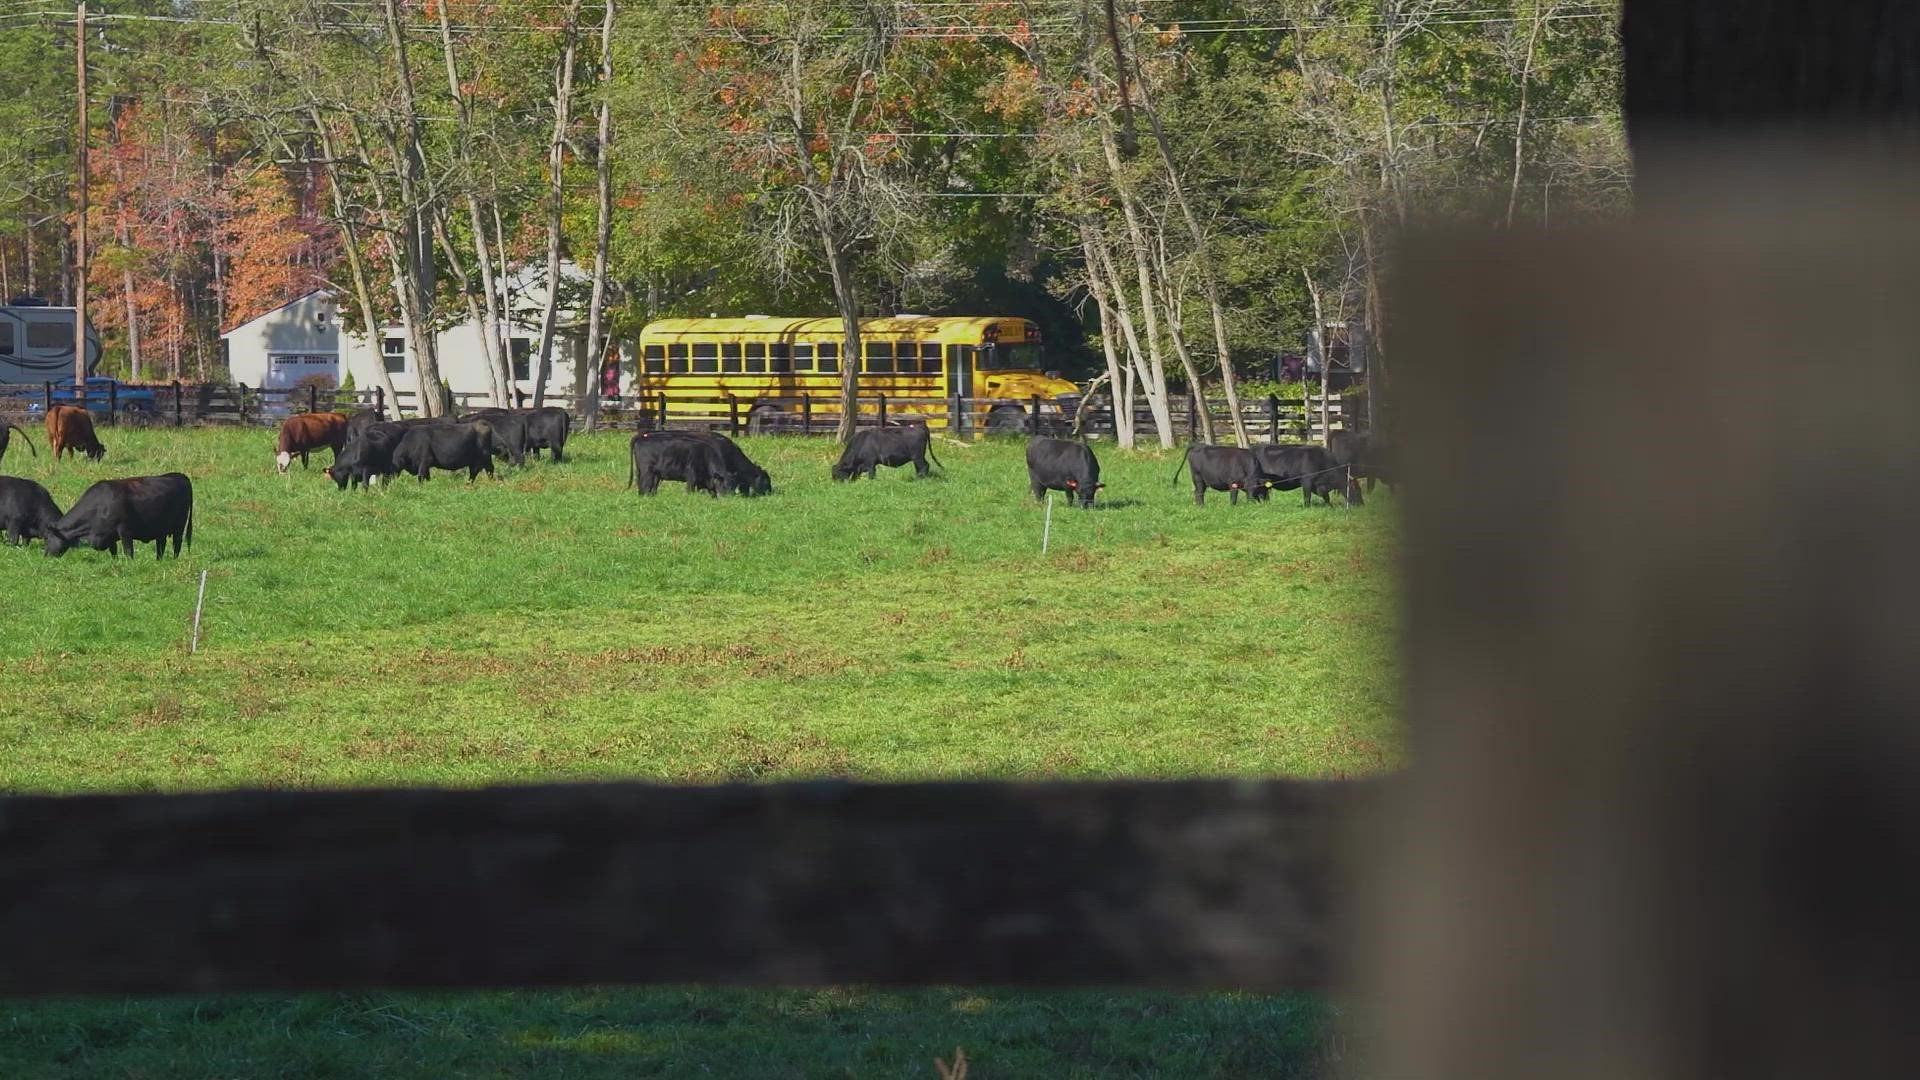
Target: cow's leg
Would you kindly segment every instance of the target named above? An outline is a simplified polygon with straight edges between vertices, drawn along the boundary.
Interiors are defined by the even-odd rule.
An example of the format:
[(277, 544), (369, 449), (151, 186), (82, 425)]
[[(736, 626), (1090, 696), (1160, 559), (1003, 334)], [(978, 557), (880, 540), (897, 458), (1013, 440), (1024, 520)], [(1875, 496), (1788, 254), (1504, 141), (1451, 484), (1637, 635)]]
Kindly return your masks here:
[(6, 529), (6, 539), (9, 546), (18, 546), (22, 543), (23, 535), (15, 524), (10, 523)]
[(120, 542), (124, 549), (125, 556), (130, 559), (134, 558), (136, 554), (136, 543), (133, 537), (128, 532), (122, 531), (120, 538)]
[(915, 467), (916, 477), (924, 477), (929, 474), (930, 468), (924, 454), (919, 454), (912, 460)]
[(173, 556), (177, 559), (180, 557), (184, 529), (180, 530), (176, 530), (172, 535)]
[(1196, 480), (1194, 487), (1194, 501), (1196, 506), (1204, 505), (1204, 499), (1207, 488), (1204, 484)]

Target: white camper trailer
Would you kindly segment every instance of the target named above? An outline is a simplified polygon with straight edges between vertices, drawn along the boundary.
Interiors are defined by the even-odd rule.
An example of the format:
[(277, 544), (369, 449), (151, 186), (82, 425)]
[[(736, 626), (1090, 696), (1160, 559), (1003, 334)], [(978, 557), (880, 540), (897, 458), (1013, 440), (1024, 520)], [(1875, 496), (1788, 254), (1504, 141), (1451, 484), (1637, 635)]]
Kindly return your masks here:
[[(74, 337), (75, 309), (18, 302), (0, 307), (0, 383), (72, 382), (74, 374)], [(100, 344), (96, 331), (88, 326), (86, 368), (91, 376), (100, 361)]]

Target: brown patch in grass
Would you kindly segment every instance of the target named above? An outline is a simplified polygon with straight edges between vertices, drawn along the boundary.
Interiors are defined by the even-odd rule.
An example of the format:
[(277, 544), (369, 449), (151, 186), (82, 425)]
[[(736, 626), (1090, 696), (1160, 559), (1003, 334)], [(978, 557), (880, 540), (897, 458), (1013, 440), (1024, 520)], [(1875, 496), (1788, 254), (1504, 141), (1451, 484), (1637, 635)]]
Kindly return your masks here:
[(130, 721), (134, 727), (143, 729), (161, 727), (169, 727), (177, 724), (184, 719), (184, 708), (178, 697), (171, 695), (163, 695), (152, 700), (144, 708), (137, 710), (130, 715)]
[(817, 733), (804, 731), (769, 737), (743, 727), (734, 727), (725, 734), (720, 752), (721, 760), (699, 770), (735, 782), (752, 782), (779, 776), (844, 776), (852, 773), (851, 760), (848, 752)]
[(949, 561), (952, 556), (952, 547), (945, 545), (940, 545), (928, 548), (916, 561), (916, 566), (925, 567), (937, 565)]

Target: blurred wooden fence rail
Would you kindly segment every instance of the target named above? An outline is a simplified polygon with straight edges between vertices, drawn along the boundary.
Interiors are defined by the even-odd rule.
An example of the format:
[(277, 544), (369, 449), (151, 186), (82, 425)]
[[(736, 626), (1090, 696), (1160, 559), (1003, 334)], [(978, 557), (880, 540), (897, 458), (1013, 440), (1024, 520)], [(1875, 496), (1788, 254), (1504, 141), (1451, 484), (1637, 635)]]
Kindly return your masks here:
[[(107, 394), (91, 393), (87, 403), (102, 423), (159, 426), (277, 426), (284, 418), (301, 412), (375, 409), (409, 416), (417, 411), (416, 394), (402, 390), (391, 403), (382, 390), (270, 389), (234, 384), (170, 384), (113, 386)], [(602, 400), (599, 426), (617, 429), (701, 428), (737, 434), (833, 434), (841, 409), (837, 395), (745, 397), (672, 395), (661, 393)], [(997, 398), (892, 398), (875, 394), (859, 398), (859, 425), (918, 418), (937, 429), (968, 437), (986, 434), (1067, 434), (1077, 430), (1094, 437), (1113, 437), (1116, 426), (1112, 403), (1105, 395), (1083, 403)], [(1265, 397), (1242, 401), (1242, 421), (1255, 441), (1323, 441), (1321, 398), (1311, 395), (1304, 398)], [(0, 386), (0, 414), (26, 424), (54, 404), (73, 404), (72, 395), (51, 384)], [(1174, 439), (1190, 442), (1202, 428), (1199, 415), (1204, 408), (1219, 439), (1231, 438), (1230, 412), (1224, 400), (1199, 401), (1190, 395), (1177, 401), (1169, 414)], [(1333, 395), (1325, 402), (1328, 429), (1359, 429), (1366, 424), (1365, 398)], [(1135, 408), (1134, 427), (1143, 443), (1156, 438), (1151, 412), (1141, 403)], [(455, 392), (456, 411), (464, 412), (489, 406), (487, 394)], [(578, 395), (554, 394), (547, 401), (577, 415), (584, 405)]]
[(191, 992), (391, 986), (491, 987), (622, 982), (964, 984), (1283, 988), (1327, 984), (1334, 838), (1366, 787), (1341, 783), (1207, 781), (1162, 783), (865, 785), (837, 782), (697, 788), (610, 784), (469, 790), (393, 790), (0, 798), (0, 994)]

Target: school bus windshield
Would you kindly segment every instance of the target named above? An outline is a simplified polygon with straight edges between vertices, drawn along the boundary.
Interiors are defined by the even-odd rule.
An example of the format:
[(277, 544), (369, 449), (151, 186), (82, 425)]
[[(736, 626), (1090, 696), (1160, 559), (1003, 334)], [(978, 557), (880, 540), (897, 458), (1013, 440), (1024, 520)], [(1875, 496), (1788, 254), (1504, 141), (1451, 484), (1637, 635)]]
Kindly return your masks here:
[(976, 354), (976, 369), (984, 371), (1041, 371), (1043, 362), (1041, 346), (1037, 343), (1010, 345), (991, 345), (980, 348)]

